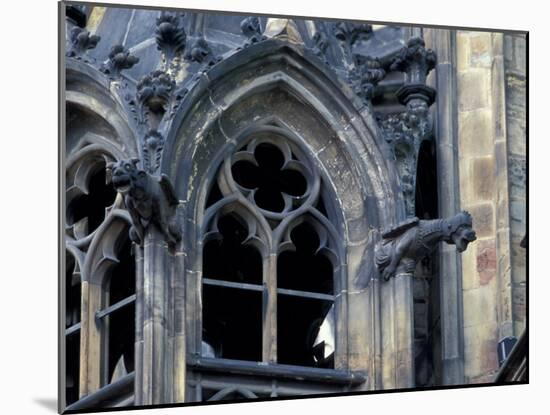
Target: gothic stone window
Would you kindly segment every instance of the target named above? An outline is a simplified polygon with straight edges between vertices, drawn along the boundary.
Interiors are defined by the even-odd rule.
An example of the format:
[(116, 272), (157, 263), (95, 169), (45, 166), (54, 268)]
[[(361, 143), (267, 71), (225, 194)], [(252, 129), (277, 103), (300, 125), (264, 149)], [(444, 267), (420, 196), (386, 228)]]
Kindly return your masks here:
[[(338, 232), (332, 224), (325, 204), (327, 197), (321, 175), (309, 156), (285, 129), (273, 126), (258, 127), (226, 157), (218, 168), (209, 190), (204, 213), (202, 261), (202, 333), (201, 354), (203, 358), (217, 360), (222, 366), (231, 360), (247, 366), (246, 361), (267, 363), (291, 372), (293, 367), (333, 369), (337, 334), (336, 329), (335, 295), (341, 276)], [(201, 389), (203, 401), (261, 396), (261, 388), (254, 393), (248, 388), (234, 389), (240, 382), (234, 380), (223, 387)], [(275, 387), (268, 396), (278, 396)]]
[[(106, 175), (106, 163), (115, 159), (109, 150), (112, 145), (102, 138), (88, 132), (83, 135), (69, 152), (67, 169), (66, 212), (66, 310), (66, 403), (70, 404), (130, 375), (134, 371), (135, 296), (135, 262), (131, 243), (128, 237), (129, 218)], [(127, 399), (118, 392), (112, 397), (116, 400)]]

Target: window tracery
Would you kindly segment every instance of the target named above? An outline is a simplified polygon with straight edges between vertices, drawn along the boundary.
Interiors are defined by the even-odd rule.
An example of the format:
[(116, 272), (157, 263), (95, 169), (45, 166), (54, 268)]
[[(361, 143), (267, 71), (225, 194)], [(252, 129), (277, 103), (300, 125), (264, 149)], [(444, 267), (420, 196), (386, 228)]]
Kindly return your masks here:
[(135, 261), (128, 235), (130, 219), (122, 204), (122, 200), (113, 188), (106, 173), (106, 164), (116, 158), (104, 143), (104, 139), (93, 134), (85, 134), (69, 153), (66, 174), (66, 212), (65, 220), (67, 257), (66, 294), (66, 335), (67, 359), (71, 364), (67, 366), (66, 403), (70, 404), (123, 377), (134, 370), (135, 303)]
[(319, 170), (291, 132), (277, 126), (265, 125), (255, 129), (221, 164), (208, 194), (203, 221), (203, 286), (202, 293), (203, 313), (202, 344), (203, 356), (216, 358), (261, 361), (277, 364), (313, 367), (334, 368), (335, 335), (335, 294), (339, 288), (340, 260), (338, 233), (327, 216), (325, 204), (326, 195)]

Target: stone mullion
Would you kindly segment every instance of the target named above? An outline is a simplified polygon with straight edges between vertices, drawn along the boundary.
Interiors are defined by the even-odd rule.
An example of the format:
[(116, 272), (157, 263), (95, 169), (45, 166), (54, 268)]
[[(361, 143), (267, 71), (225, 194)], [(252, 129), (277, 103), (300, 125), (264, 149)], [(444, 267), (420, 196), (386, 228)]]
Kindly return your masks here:
[(89, 330), (89, 326), (88, 317), (89, 313), (88, 306), (89, 291), (88, 286), (88, 281), (82, 281), (81, 286), (81, 318), (80, 341), (80, 359), (79, 366), (80, 364), (79, 377), (79, 399), (87, 394), (88, 382), (87, 384), (88, 361), (88, 353), (89, 347), (87, 334)]
[(101, 323), (96, 322), (95, 313), (101, 309), (102, 301), (102, 292), (101, 285), (95, 282), (83, 281), (82, 286), (83, 311), (83, 319), (81, 323), (81, 351), (82, 355), (81, 360), (80, 389), (80, 398), (98, 390), (101, 386), (101, 375), (103, 362), (101, 353), (102, 349)]
[[(438, 53), (438, 60), (433, 81), (438, 92), (438, 98), (436, 102), (435, 142), (438, 177), (438, 209), (440, 217), (448, 217), (460, 210), (457, 135), (456, 102), (456, 32), (449, 30), (430, 30), (431, 47)], [(464, 384), (464, 354), (461, 269), (461, 258), (453, 247), (442, 245), (439, 251), (439, 259), (441, 323), (442, 384)]]
[(394, 325), (394, 350), (395, 382), (393, 387), (398, 388), (410, 388), (415, 386), (415, 372), (414, 365), (415, 361), (414, 350), (414, 307), (412, 291), (413, 279), (413, 274), (397, 274), (392, 282), (394, 286), (393, 299)]
[[(336, 318), (335, 337), (336, 341), (335, 348), (335, 353), (334, 368), (340, 370), (347, 370), (349, 367), (349, 356), (348, 333), (348, 305), (347, 290), (345, 290), (340, 285), (336, 293), (336, 297), (333, 303)], [(347, 275), (347, 264), (343, 263), (333, 271), (333, 278), (342, 281)]]
[(263, 331), (262, 336), (262, 361), (265, 363), (277, 363), (277, 253), (271, 253), (263, 260), (263, 281), (262, 304), (262, 327)]
[(143, 389), (143, 350), (144, 340), (143, 333), (144, 297), (144, 260), (143, 249), (135, 244), (134, 246), (134, 252), (136, 263), (136, 283), (135, 324), (136, 324), (134, 350), (135, 360), (135, 373), (136, 373), (134, 386), (135, 394), (135, 405), (143, 405), (143, 395), (141, 392)]
[(185, 286), (186, 282), (184, 277), (185, 263), (186, 256), (184, 252), (177, 252), (174, 258), (175, 262), (174, 272), (172, 272), (172, 279), (173, 283), (171, 290), (173, 294), (174, 308), (173, 322), (174, 328), (172, 350), (173, 367), (168, 369), (173, 372), (173, 386), (170, 402), (185, 402), (186, 370), (187, 353), (186, 342), (187, 335), (186, 328), (186, 293)]
[(139, 401), (144, 405), (164, 403), (171, 376), (166, 370), (169, 331), (171, 320), (168, 310), (169, 302), (169, 278), (168, 265), (170, 261), (167, 244), (159, 230), (154, 226), (150, 226), (147, 230), (143, 250), (144, 254), (143, 289), (143, 319), (141, 323), (143, 332), (143, 342), (141, 359), (142, 377), (142, 389), (135, 394), (141, 394)]
[(499, 338), (513, 336), (512, 287), (512, 281), (510, 249), (510, 215), (509, 208), (508, 175), (506, 121), (505, 76), (503, 43), (505, 34), (499, 33), (491, 33), (493, 64), (491, 70), (492, 94), (492, 101), (494, 118), (493, 123), (494, 132), (495, 182), (496, 201), (495, 208), (496, 264), (496, 272), (498, 276), (500, 301), (498, 302)]

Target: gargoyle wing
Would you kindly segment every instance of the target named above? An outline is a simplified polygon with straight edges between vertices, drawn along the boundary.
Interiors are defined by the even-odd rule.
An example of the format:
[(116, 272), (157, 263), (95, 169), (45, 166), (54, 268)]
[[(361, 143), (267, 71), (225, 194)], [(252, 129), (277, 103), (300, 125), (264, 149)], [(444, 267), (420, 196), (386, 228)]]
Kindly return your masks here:
[(166, 174), (161, 174), (159, 182), (169, 204), (172, 205), (177, 205), (179, 202), (174, 189), (169, 179)]
[(400, 235), (409, 229), (418, 225), (419, 223), (419, 217), (413, 217), (409, 218), (395, 226), (389, 229), (383, 230), (382, 237), (386, 239), (390, 238), (394, 238)]

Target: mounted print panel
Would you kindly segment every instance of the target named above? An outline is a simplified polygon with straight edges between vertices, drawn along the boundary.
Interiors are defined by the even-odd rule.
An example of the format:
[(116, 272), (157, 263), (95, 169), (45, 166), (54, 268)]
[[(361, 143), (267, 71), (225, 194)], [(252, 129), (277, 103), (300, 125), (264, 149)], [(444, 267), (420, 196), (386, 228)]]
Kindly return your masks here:
[(60, 411), (70, 413), (112, 408), (150, 408), (160, 405), (355, 394), (377, 391), (528, 382), (526, 300), (527, 285), (526, 32), (475, 30), (294, 17), (60, 2), (63, 49), (62, 54), (62, 172), (64, 179), (63, 271), (60, 280), (61, 318)]

